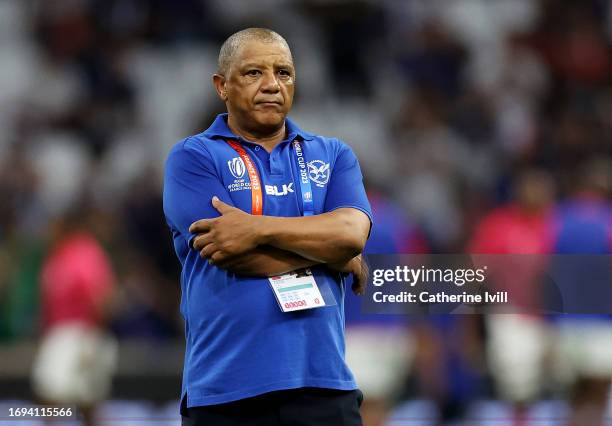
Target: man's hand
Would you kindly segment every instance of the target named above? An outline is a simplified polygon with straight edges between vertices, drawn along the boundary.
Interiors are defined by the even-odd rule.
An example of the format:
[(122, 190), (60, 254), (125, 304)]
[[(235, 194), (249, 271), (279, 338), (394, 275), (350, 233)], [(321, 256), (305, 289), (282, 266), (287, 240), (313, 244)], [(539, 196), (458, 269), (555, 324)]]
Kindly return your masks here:
[(188, 231), (197, 235), (193, 241), (193, 248), (199, 251), (201, 257), (206, 258), (213, 264), (220, 262), (225, 262), (233, 257), (238, 256), (256, 248), (259, 244), (258, 227), (256, 223), (257, 217), (224, 203), (215, 196), (212, 200), (212, 204), (221, 214), (219, 218), (197, 220), (190, 227)]
[(344, 263), (328, 264), (328, 267), (339, 272), (344, 273), (353, 274), (353, 280), (352, 289), (355, 295), (364, 295), (367, 284), (369, 275), (369, 269), (367, 264), (361, 255), (359, 255)]

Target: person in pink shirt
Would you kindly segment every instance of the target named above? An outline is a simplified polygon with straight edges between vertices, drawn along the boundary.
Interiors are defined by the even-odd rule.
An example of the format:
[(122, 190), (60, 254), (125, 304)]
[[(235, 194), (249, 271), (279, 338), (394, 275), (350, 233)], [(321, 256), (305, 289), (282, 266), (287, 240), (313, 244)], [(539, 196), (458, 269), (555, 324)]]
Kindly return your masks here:
[(107, 396), (110, 390), (112, 375), (116, 361), (116, 343), (104, 328), (113, 296), (116, 280), (110, 260), (101, 245), (87, 228), (86, 222), (81, 218), (85, 215), (82, 211), (61, 218), (54, 224), (50, 249), (43, 265), (40, 282), (43, 337), (39, 351), (33, 366), (33, 388), (38, 397), (45, 402), (75, 405), (79, 408), (87, 424), (93, 424), (93, 407)]
[(504, 400), (512, 403), (519, 408), (516, 414), (516, 424), (523, 424), (524, 413), (523, 408), (538, 396), (542, 380), (544, 359), (548, 350), (547, 343), (551, 334), (549, 325), (539, 316), (525, 313), (535, 313), (541, 304), (541, 276), (547, 265), (546, 255), (552, 252), (555, 228), (553, 216), (554, 188), (553, 180), (546, 172), (535, 169), (527, 169), (519, 175), (514, 186), (513, 201), (494, 209), (482, 218), (467, 246), (466, 253), (489, 255), (508, 255), (504, 256), (481, 256), (488, 262), (489, 276), (495, 275), (494, 284), (508, 291), (518, 314), (490, 314), (486, 319), (488, 338), (486, 349), (487, 357), (498, 395)]

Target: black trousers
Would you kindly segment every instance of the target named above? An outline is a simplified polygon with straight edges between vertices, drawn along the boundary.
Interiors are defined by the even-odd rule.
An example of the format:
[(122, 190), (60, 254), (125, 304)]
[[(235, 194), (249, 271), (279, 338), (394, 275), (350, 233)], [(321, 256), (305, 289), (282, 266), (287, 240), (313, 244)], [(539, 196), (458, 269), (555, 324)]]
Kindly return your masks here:
[(185, 400), (181, 403), (182, 426), (332, 426), (363, 426), (359, 409), (363, 400), (363, 394), (360, 390), (346, 391), (317, 388), (300, 388), (300, 389), (272, 392), (258, 396), (223, 404), (186, 408)]

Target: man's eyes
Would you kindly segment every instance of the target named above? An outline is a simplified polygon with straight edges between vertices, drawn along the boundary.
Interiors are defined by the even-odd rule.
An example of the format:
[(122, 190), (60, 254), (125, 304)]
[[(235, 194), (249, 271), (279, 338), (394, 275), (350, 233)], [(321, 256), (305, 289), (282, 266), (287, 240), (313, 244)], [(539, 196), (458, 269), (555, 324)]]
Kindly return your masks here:
[[(262, 74), (262, 71), (257, 69), (250, 69), (245, 72), (245, 75), (252, 76), (258, 76)], [(292, 75), (291, 71), (286, 69), (281, 69), (276, 72), (281, 76), (286, 77), (291, 77)]]

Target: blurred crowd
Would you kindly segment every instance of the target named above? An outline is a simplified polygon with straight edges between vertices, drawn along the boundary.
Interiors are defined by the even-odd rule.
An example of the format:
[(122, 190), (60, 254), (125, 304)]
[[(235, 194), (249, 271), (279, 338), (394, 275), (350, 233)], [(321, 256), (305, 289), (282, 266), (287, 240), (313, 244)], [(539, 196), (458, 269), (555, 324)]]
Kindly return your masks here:
[[(0, 343), (36, 338), (57, 315), (80, 315), (106, 324), (119, 339), (139, 338), (162, 342), (183, 338), (179, 313), (179, 269), (161, 207), (161, 179), (164, 159), (170, 147), (181, 138), (204, 130), (224, 107), (215, 96), (210, 79), (221, 42), (232, 32), (250, 26), (270, 27), (286, 37), (292, 48), (297, 70), (297, 97), (292, 116), (305, 130), (342, 138), (357, 151), (374, 207), (380, 241), (396, 245), (370, 243), (370, 252), (491, 253), (610, 253), (612, 242), (612, 3), (608, 0), (263, 0), (5, 0), (0, 3), (0, 297)], [(556, 391), (531, 385), (538, 372), (521, 382), (517, 377), (492, 378), (492, 369), (508, 370), (499, 349), (518, 345), (525, 349), (516, 371), (534, 370), (544, 355), (529, 346), (543, 339), (542, 320), (507, 325), (470, 315), (416, 320), (370, 321), (370, 326), (392, 330), (390, 340), (403, 344), (389, 355), (389, 365), (405, 365), (388, 376), (402, 379), (395, 388), (387, 383), (378, 403), (371, 401), (369, 424), (380, 424), (392, 405), (409, 397), (436, 401), (441, 419), (461, 418), (469, 401), (495, 396), (518, 404)], [(77, 232), (97, 254), (83, 260), (100, 273), (82, 279), (112, 281), (113, 292), (93, 283), (87, 294), (108, 296), (108, 304), (76, 313), (56, 312), (44, 279), (61, 242), (68, 244)], [(504, 344), (496, 338), (495, 329), (507, 336), (515, 329), (531, 331)], [(357, 312), (348, 319), (358, 334), (365, 329)], [(512, 380), (519, 380), (519, 393), (513, 392)], [(372, 345), (361, 335), (361, 347)]]

